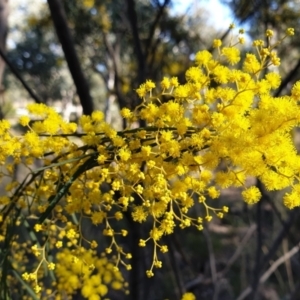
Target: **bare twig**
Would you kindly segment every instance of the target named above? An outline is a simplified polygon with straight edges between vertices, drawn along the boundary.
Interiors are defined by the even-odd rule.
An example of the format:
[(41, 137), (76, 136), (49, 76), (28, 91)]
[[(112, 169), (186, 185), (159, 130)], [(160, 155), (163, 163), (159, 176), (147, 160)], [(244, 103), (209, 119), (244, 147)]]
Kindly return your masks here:
[[(285, 281), (282, 276), (281, 272), (278, 270), (277, 269), (274, 273), (274, 275), (276, 278), (278, 282), (277, 286), (284, 290), (286, 284)], [(264, 245), (262, 249), (264, 253), (264, 254), (268, 253), (268, 249), (266, 245)], [(274, 262), (274, 260), (270, 260), (272, 261), (269, 261), (269, 266), (271, 266)]]
[(29, 94), (35, 101), (37, 103), (41, 103), (43, 102), (34, 92), (25, 81), (19, 73), (8, 59), (4, 52), (3, 52), (1, 48), (0, 49), (0, 54), (1, 58), (5, 61), (6, 65), (8, 66), (10, 70), (17, 79), (18, 79)]
[[(256, 263), (253, 274), (253, 278), (251, 291), (252, 295), (252, 299), (255, 299), (255, 296), (257, 288), (259, 284), (259, 279), (264, 269), (267, 265), (272, 259), (276, 253), (283, 240), (289, 233), (290, 229), (294, 223), (294, 220), (297, 214), (299, 214), (299, 210), (297, 208), (290, 212), (288, 220), (283, 222), (283, 228), (278, 234), (276, 238), (270, 248), (269, 252), (262, 257), (257, 255), (256, 259)], [(261, 192), (263, 196), (263, 198), (265, 201), (267, 195), (264, 191), (260, 182), (258, 180), (257, 185)], [(258, 239), (258, 245), (261, 248), (256, 251), (262, 250), (261, 249), (262, 244), (260, 244)], [(258, 217), (257, 221), (260, 222), (261, 217)], [(258, 234), (259, 236), (259, 232), (258, 230)]]
[[(256, 299), (257, 289), (259, 282), (259, 277), (262, 270), (261, 268), (262, 250), (263, 241), (262, 228), (262, 203), (264, 199), (264, 197), (262, 197), (262, 198), (257, 205), (256, 210), (257, 235), (256, 251), (255, 260), (255, 266), (253, 271), (252, 288), (252, 299)], [(262, 189), (263, 191), (261, 182), (258, 179), (256, 184), (258, 188), (261, 192), (263, 194)]]
[(287, 260), (288, 260), (298, 252), (300, 244), (299, 244), (295, 246), (290, 250), (274, 262), (271, 266), (263, 275), (260, 279), (259, 283), (264, 283), (272, 274), (279, 266)]
[(214, 251), (212, 243), (209, 232), (208, 233), (207, 229), (204, 229), (203, 232), (206, 239), (208, 249), (209, 259), (210, 266), (212, 279), (213, 284), (215, 285), (217, 280), (217, 274), (216, 263), (215, 258)]
[(300, 212), (298, 208), (294, 208), (289, 214), (289, 217), (287, 221), (284, 222), (284, 226), (283, 227), (277, 236), (269, 250), (268, 254), (266, 254), (262, 260), (261, 267), (262, 270), (266, 264), (270, 261), (275, 254), (282, 241), (286, 236), (294, 223), (295, 218), (299, 215), (299, 211)]
[[(238, 258), (242, 252), (243, 249), (253, 234), (256, 229), (256, 224), (252, 224), (241, 241), (239, 246), (236, 250), (232, 257), (229, 259), (228, 263), (224, 269), (220, 272), (216, 273), (216, 281), (223, 277), (230, 269), (233, 264)], [(211, 279), (207, 279), (206, 280), (202, 273), (198, 275), (198, 276), (191, 281), (185, 284), (185, 288), (187, 291), (191, 290), (196, 286), (200, 284), (208, 284), (213, 282), (213, 280)]]
[[(270, 196), (270, 195), (264, 191), (261, 192), (263, 192), (263, 196), (264, 198), (272, 208), (273, 212), (274, 210), (275, 215), (278, 219), (280, 223), (283, 227), (285, 226), (286, 222), (282, 217), (280, 212), (277, 207), (275, 203), (277, 202), (275, 201)], [(297, 241), (293, 234), (289, 231), (287, 233), (287, 237), (289, 241), (293, 244), (296, 244), (297, 242)]]
[(89, 90), (88, 83), (84, 75), (77, 55), (71, 33), (67, 23), (67, 19), (62, 2), (58, 0), (48, 0), (48, 4), (56, 32), (57, 35), (60, 42), (72, 77), (83, 109), (83, 113), (86, 115), (90, 115), (94, 109), (93, 101)]
[(275, 95), (276, 97), (280, 96), (280, 95), (284, 88), (286, 88), (289, 83), (293, 80), (294, 80), (297, 75), (300, 68), (300, 58), (297, 63), (291, 71), (289, 71), (288, 75), (283, 79), (279, 87), (276, 91)]
[(127, 0), (127, 8), (128, 18), (130, 25), (133, 37), (135, 48), (135, 52), (138, 64), (138, 84), (139, 84), (145, 81), (145, 56), (143, 52), (141, 40), (139, 35), (138, 22), (137, 14), (135, 4), (135, 0)]
[[(285, 264), (288, 280), (289, 286), (291, 291), (293, 291), (295, 287), (294, 282), (292, 270), (291, 265), (291, 261), (286, 259)], [(283, 241), (282, 245), (283, 249), (283, 253), (286, 254), (288, 250), (288, 240), (286, 237)]]
[(253, 234), (257, 227), (256, 224), (252, 224), (239, 244), (238, 248), (236, 250), (232, 256), (229, 260), (226, 266), (222, 271), (218, 273), (218, 277), (224, 276), (230, 269), (234, 262), (238, 259), (242, 252), (242, 251), (249, 240)]
[(218, 297), (219, 287), (217, 284), (217, 272), (215, 256), (210, 234), (205, 228), (203, 232), (206, 239), (208, 249), (210, 268), (211, 272), (211, 276), (214, 287), (214, 289), (213, 300), (217, 300)]
[(169, 256), (171, 263), (171, 267), (172, 267), (176, 282), (176, 288), (175, 286), (177, 297), (179, 297), (185, 292), (184, 287), (183, 278), (182, 280), (181, 272), (178, 265), (178, 261), (176, 260), (175, 253), (175, 249), (174, 244), (171, 237), (169, 236), (167, 236), (168, 245), (169, 251)]
[(150, 28), (148, 37), (146, 43), (145, 51), (146, 51), (145, 57), (147, 58), (151, 47), (155, 31), (164, 13), (166, 7), (169, 5), (170, 1), (171, 0), (164, 0), (163, 4), (160, 5), (159, 1), (157, 1), (158, 6), (159, 8), (157, 13), (155, 17), (155, 19)]
[[(281, 264), (288, 260), (298, 252), (300, 244), (298, 244), (289, 251), (275, 261), (265, 273), (261, 276), (259, 280), (259, 284), (263, 284), (277, 269)], [(252, 291), (252, 287), (249, 286), (243, 291), (237, 299), (238, 300), (242, 300), (246, 298)]]

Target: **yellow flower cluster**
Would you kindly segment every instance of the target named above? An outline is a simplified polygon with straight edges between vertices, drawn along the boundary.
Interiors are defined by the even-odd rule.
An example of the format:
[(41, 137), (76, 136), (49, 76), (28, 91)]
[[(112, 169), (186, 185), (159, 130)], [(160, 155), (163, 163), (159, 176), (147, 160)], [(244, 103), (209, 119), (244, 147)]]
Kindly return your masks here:
[(120, 271), (116, 269), (114, 265), (108, 261), (107, 257), (97, 257), (95, 250), (88, 250), (81, 248), (73, 252), (68, 249), (65, 249), (57, 254), (57, 265), (55, 270), (55, 274), (58, 279), (56, 288), (59, 292), (55, 299), (57, 300), (64, 299), (64, 294), (72, 295), (79, 290), (80, 290), (83, 297), (90, 300), (97, 300), (104, 299), (106, 294), (108, 293), (109, 288), (116, 290), (121, 290), (125, 288), (126, 284)]
[[(90, 116), (81, 116), (78, 131), (75, 123), (66, 123), (53, 109), (41, 104), (33, 104), (28, 107), (29, 113), (35, 118), (32, 122), (25, 116), (20, 118), (20, 124), (27, 127), (27, 132), (21, 137), (13, 136), (8, 121), (0, 120), (0, 159), (2, 176), (12, 176), (15, 166), (24, 165), (30, 172), (22, 182), (10, 181), (6, 187), (6, 195), (0, 199), (2, 207), (0, 218), (3, 234), (0, 238), (6, 240), (12, 226), (29, 218), (37, 221), (31, 234), (46, 234), (41, 247), (31, 249), (35, 255), (42, 253), (42, 259), (36, 270), (40, 269), (41, 264), (48, 261), (45, 252), (37, 249), (53, 248), (57, 253), (52, 262), (47, 264), (49, 270), (55, 272), (58, 282), (56, 288), (71, 294), (77, 289), (81, 289), (82, 296), (88, 299), (99, 299), (107, 293), (107, 284), (116, 289), (124, 288), (124, 282), (118, 270), (120, 264), (129, 270), (131, 255), (120, 246), (120, 242), (128, 233), (121, 220), (130, 216), (137, 225), (151, 221), (152, 227), (147, 236), (140, 237), (139, 246), (144, 247), (151, 242), (154, 246), (153, 264), (145, 273), (150, 277), (154, 275), (153, 269), (163, 267), (157, 250), (164, 253), (169, 250), (161, 241), (163, 236), (172, 234), (177, 226), (182, 229), (193, 226), (199, 230), (215, 216), (221, 219), (230, 208), (218, 205), (215, 199), (220, 196), (220, 189), (230, 187), (243, 187), (242, 197), (249, 204), (255, 204), (262, 197), (257, 187), (246, 187), (246, 176), (257, 176), (268, 190), (279, 190), (291, 186), (291, 191), (284, 196), (284, 204), (291, 209), (300, 205), (299, 182), (300, 159), (294, 146), (291, 131), (300, 121), (298, 101), (300, 93), (300, 82), (293, 86), (291, 96), (273, 97), (271, 92), (280, 85), (280, 76), (275, 72), (268, 72), (268, 66), (278, 66), (280, 62), (271, 39), (273, 35), (269, 29), (265, 34), (269, 40), (269, 47), (260, 40), (253, 42), (254, 51), (242, 58), (237, 45), (243, 43), (243, 37), (239, 37), (237, 43), (223, 46), (220, 40), (214, 40), (215, 55), (205, 50), (195, 54), (195, 64), (186, 71), (186, 82), (180, 84), (177, 78), (164, 77), (158, 88), (150, 79), (140, 86), (136, 91), (142, 102), (135, 110), (123, 109), (121, 114), (128, 122), (128, 127), (119, 133), (105, 123), (103, 113), (95, 112)], [(106, 254), (114, 253), (114, 268), (103, 258), (96, 258), (95, 253), (98, 243), (84, 236), (83, 219), (98, 227), (109, 243), (104, 250)], [(27, 272), (23, 273), (23, 280), (35, 281), (35, 292), (41, 293), (37, 272)], [(132, 128), (131, 124), (137, 120), (143, 120), (147, 125), (143, 128)], [(195, 206), (200, 206), (204, 213), (200, 216), (191, 213)], [(225, 171), (214, 171), (221, 161)], [(36, 168), (34, 164), (38, 159), (42, 167)], [(91, 250), (83, 250), (83, 245), (89, 245)], [(294, 31), (288, 28), (287, 35), (293, 35)], [(7, 163), (8, 156), (12, 158), (13, 163)], [(97, 274), (91, 272), (93, 268), (97, 268)], [(171, 100), (164, 102), (165, 96)]]

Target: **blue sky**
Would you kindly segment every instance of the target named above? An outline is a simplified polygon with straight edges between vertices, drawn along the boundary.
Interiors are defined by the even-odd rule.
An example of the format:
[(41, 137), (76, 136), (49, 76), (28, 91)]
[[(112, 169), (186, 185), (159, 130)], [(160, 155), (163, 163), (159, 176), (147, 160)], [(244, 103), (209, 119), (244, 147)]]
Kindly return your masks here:
[(174, 3), (174, 10), (177, 11), (182, 12), (186, 10), (189, 6), (195, 6), (193, 5), (201, 6), (205, 7), (210, 13), (211, 15), (208, 20), (208, 22), (213, 24), (216, 28), (226, 28), (230, 25), (229, 24), (233, 22), (233, 18), (230, 10), (228, 6), (224, 5), (218, 0), (175, 0)]

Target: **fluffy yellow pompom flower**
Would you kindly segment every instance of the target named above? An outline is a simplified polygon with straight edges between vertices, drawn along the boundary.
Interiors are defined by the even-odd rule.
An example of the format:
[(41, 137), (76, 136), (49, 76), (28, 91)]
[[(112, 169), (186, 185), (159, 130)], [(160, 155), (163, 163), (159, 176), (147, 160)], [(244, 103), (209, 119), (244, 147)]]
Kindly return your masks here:
[(257, 59), (257, 57), (253, 54), (247, 53), (246, 56), (243, 67), (244, 71), (251, 74), (251, 73), (255, 74), (259, 72), (261, 69), (262, 68), (261, 65)]
[(30, 121), (30, 118), (27, 116), (21, 116), (19, 119), (19, 123), (23, 126), (28, 126)]
[(286, 30), (286, 34), (289, 36), (293, 36), (294, 34), (294, 28), (289, 28)]
[(268, 29), (267, 31), (266, 29), (266, 36), (269, 37), (273, 37), (274, 33), (272, 30)]
[(213, 48), (217, 48), (221, 47), (222, 43), (223, 42), (219, 39), (215, 39), (213, 42)]
[(242, 192), (243, 199), (244, 199), (246, 203), (250, 204), (254, 204), (258, 202), (260, 200), (261, 196), (261, 194), (258, 188), (254, 186), (251, 187), (247, 189)]
[(277, 73), (271, 72), (273, 73), (270, 73), (266, 75), (266, 79), (269, 83), (272, 89), (274, 89), (278, 88), (281, 82), (281, 78), (279, 74)]
[(123, 108), (121, 111), (121, 116), (126, 119), (130, 118), (131, 116), (132, 118), (132, 111), (131, 113), (130, 109), (127, 108)]
[(178, 78), (177, 77), (173, 77), (170, 79), (170, 83), (172, 87), (176, 87), (179, 86)]
[(140, 86), (136, 91), (136, 92), (140, 98), (142, 98), (146, 96), (147, 91), (145, 85), (146, 84), (141, 84)]
[(300, 81), (298, 81), (293, 85), (291, 93), (291, 97), (295, 100), (299, 100), (300, 98)]
[(104, 113), (100, 111), (95, 111), (93, 112), (91, 117), (94, 122), (100, 122), (104, 120)]
[(240, 60), (240, 53), (239, 49), (238, 49), (234, 47), (224, 47), (221, 52), (226, 58), (227, 61), (232, 65), (237, 64)]
[(291, 193), (287, 193), (284, 197), (283, 200), (284, 204), (287, 208), (292, 209), (296, 207), (300, 206), (300, 196), (299, 198), (300, 192), (300, 184), (296, 184), (293, 188)]
[(284, 204), (287, 208), (292, 209), (296, 207), (300, 206), (300, 203), (299, 194), (293, 192), (285, 195), (283, 199)]
[(162, 89), (169, 89), (171, 84), (170, 81), (170, 79), (166, 77), (165, 76), (161, 82), (161, 85)]
[(145, 84), (145, 86), (147, 90), (148, 91), (153, 90), (151, 89), (155, 88), (156, 85), (155, 84), (152, 80), (147, 80)]
[(209, 51), (205, 50), (197, 52), (195, 56), (195, 60), (196, 64), (202, 66), (200, 65), (204, 65), (204, 66), (208, 64), (208, 62), (212, 59), (212, 55)]

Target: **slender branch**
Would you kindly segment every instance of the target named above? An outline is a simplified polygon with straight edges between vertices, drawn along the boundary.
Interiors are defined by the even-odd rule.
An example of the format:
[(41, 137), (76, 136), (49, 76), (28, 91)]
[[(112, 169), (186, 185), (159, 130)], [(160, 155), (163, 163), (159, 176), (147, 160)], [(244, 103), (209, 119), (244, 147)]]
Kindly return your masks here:
[[(103, 33), (103, 38), (104, 44), (110, 57), (112, 61), (115, 75), (115, 90), (117, 97), (120, 109), (126, 107), (126, 104), (123, 93), (121, 91), (120, 69), (121, 68), (120, 61), (119, 56), (120, 58), (120, 48), (119, 43), (116, 43), (116, 47), (114, 48), (109, 41), (106, 33)], [(123, 127), (125, 129), (126, 125), (124, 122)], [(125, 120), (122, 121), (125, 122)]]
[[(262, 189), (261, 191), (262, 195), (262, 196), (268, 203), (272, 208), (281, 225), (281, 226), (285, 226), (286, 222), (282, 217), (280, 212), (275, 204), (275, 202), (266, 191)], [(296, 238), (294, 236), (289, 230), (287, 233), (288, 236), (287, 237), (289, 241), (293, 244), (296, 244), (297, 242)]]
[(215, 286), (217, 279), (216, 259), (215, 261), (214, 251), (212, 243), (209, 232), (205, 229), (204, 228), (203, 232), (206, 239), (208, 250), (209, 256), (209, 260), (211, 272), (212, 281)]
[[(0, 48), (5, 54), (6, 48), (6, 44), (8, 32), (8, 19), (10, 11), (9, 5), (9, 1), (7, 0), (0, 0)], [(5, 60), (0, 58), (0, 87), (1, 91), (3, 87), (3, 76), (5, 68)]]
[[(179, 286), (177, 282), (176, 274), (177, 273), (173, 271), (171, 272), (170, 273), (170, 282), (171, 282), (174, 289), (174, 290), (173, 294), (176, 295), (178, 294), (179, 296), (179, 298), (182, 294), (179, 295)], [(168, 265), (164, 266), (166, 267), (170, 270), (173, 270), (174, 268), (172, 261), (170, 257), (171, 257), (170, 253), (167, 254), (169, 255), (165, 255), (164, 260)], [(169, 246), (169, 244), (167, 240), (166, 242), (168, 246)], [(163, 276), (163, 274), (161, 273), (158, 275)], [(166, 238), (170, 238), (169, 236)], [(158, 280), (160, 280), (159, 278)], [(164, 265), (164, 262), (163, 263)]]
[[(286, 260), (285, 263), (286, 270), (289, 286), (289, 287), (291, 291), (294, 290), (295, 286), (294, 281), (292, 269), (291, 262), (290, 260)], [(283, 241), (282, 245), (283, 249), (283, 253), (286, 254), (288, 251), (288, 240), (286, 237)]]
[(265, 255), (262, 260), (261, 269), (263, 269), (267, 263), (271, 260), (274, 255), (275, 255), (278, 248), (281, 244), (283, 239), (285, 238), (290, 229), (294, 223), (295, 218), (299, 215), (299, 209), (295, 208), (290, 214), (288, 219), (284, 224), (283, 228), (282, 229), (279, 233), (277, 237), (274, 241), (268, 253), (268, 254)]
[[(130, 211), (126, 211), (124, 214), (126, 217), (129, 227), (130, 236), (131, 240), (130, 247), (130, 252), (134, 258), (131, 263), (132, 267), (129, 276), (129, 284), (128, 289), (130, 292), (130, 297), (127, 299), (134, 300), (144, 299), (144, 283), (141, 279), (142, 270), (141, 272), (142, 265), (142, 261), (145, 260), (145, 250), (138, 246), (139, 241), (141, 237), (141, 229), (133, 220)], [(137, 198), (136, 194), (134, 198)]]
[(170, 0), (164, 0), (164, 3), (161, 5), (160, 6), (158, 1), (159, 8), (154, 21), (149, 31), (149, 34), (146, 43), (145, 52), (145, 56), (147, 59), (149, 52), (150, 48), (151, 50), (151, 45), (153, 40), (154, 34), (158, 24), (162, 17), (165, 9), (170, 2)]
[(182, 246), (183, 246), (179, 239), (178, 238), (178, 233), (172, 236), (172, 243), (173, 243), (176, 250), (180, 255), (183, 262), (191, 268), (192, 266), (192, 264), (190, 260), (186, 254), (187, 254), (184, 250)]
[(135, 50), (138, 63), (138, 83), (141, 83), (145, 81), (145, 57), (142, 48), (141, 41), (139, 35), (138, 22), (137, 17), (137, 13), (135, 7), (135, 0), (127, 0), (127, 6), (128, 20), (129, 20), (135, 46)]
[[(122, 92), (122, 84), (120, 76), (120, 71), (121, 67), (120, 60), (120, 45), (119, 36), (117, 36), (117, 40), (115, 44), (115, 47), (110, 43), (106, 33), (104, 31), (103, 33), (103, 38), (104, 44), (106, 48), (108, 57), (112, 62), (114, 74), (114, 91), (116, 95), (119, 106), (120, 110), (121, 109), (127, 106), (125, 98), (123, 93)], [(124, 130), (126, 127), (126, 120), (122, 118), (122, 126)], [(107, 88), (109, 93), (113, 92), (107, 84)], [(109, 69), (110, 68), (109, 64), (107, 64), (107, 68)], [(108, 82), (108, 78), (103, 81)], [(100, 73), (104, 78), (104, 76), (100, 71)]]
[(295, 78), (298, 73), (298, 72), (300, 68), (300, 58), (295, 66), (288, 74), (281, 83), (275, 94), (276, 97), (278, 97), (281, 93), (284, 88)]
[[(263, 270), (265, 266), (272, 258), (276, 253), (276, 252), (282, 241), (285, 237), (289, 231), (294, 222), (295, 217), (299, 214), (299, 208), (298, 210), (297, 208), (292, 211), (291, 212), (288, 219), (284, 224), (283, 228), (282, 229), (279, 233), (277, 237), (274, 241), (269, 251), (263, 258), (261, 261), (261, 265), (260, 269)], [(252, 288), (248, 287), (239, 297), (237, 300), (241, 300), (243, 299), (252, 292)], [(258, 283), (262, 283), (260, 279)]]
[(119, 70), (118, 65), (116, 61), (116, 54), (113, 47), (109, 41), (109, 40), (106, 33), (104, 31), (103, 34), (103, 38), (104, 44), (111, 59), (113, 63), (115, 73), (119, 73)]
[(256, 224), (252, 224), (241, 241), (240, 240), (239, 245), (238, 247), (232, 256), (229, 260), (225, 268), (219, 273), (218, 272), (218, 277), (223, 277), (230, 269), (233, 264), (238, 258), (242, 252), (242, 251), (253, 234), (256, 229), (257, 229), (257, 225)]
[[(155, 59), (158, 52), (157, 50), (162, 41), (160, 40), (162, 39), (156, 39), (155, 43), (153, 43), (151, 49), (150, 46), (147, 52), (147, 57), (149, 64), (149, 66), (152, 66), (152, 70), (151, 70), (154, 74), (153, 69), (154, 69), (153, 67), (155, 64)], [(161, 55), (161, 58), (163, 61), (166, 56), (159, 54)], [(163, 64), (162, 63), (158, 63), (159, 67)], [(165, 49), (164, 51), (166, 51)]]
[[(259, 282), (261, 284), (263, 284), (277, 269), (277, 268), (287, 260), (288, 260), (298, 252), (300, 244), (298, 244), (289, 251), (275, 261), (265, 273), (260, 277)], [(252, 289), (250, 286), (248, 287), (247, 287), (237, 299), (238, 300), (242, 300), (244, 299), (251, 293)]]
[[(224, 41), (227, 36), (228, 36), (231, 31), (231, 30), (229, 27), (223, 34), (220, 38), (221, 41)], [(209, 52), (213, 52), (214, 51), (214, 47), (212, 45), (208, 50)]]
[[(261, 271), (261, 267), (260, 262), (261, 264), (262, 248), (263, 241), (262, 230), (262, 203), (264, 199), (262, 198), (257, 205), (256, 209), (256, 213), (257, 233), (256, 254), (255, 257), (255, 265), (253, 273), (252, 286), (252, 298), (255, 299), (256, 297), (257, 290), (259, 277)], [(258, 179), (257, 184), (257, 186), (261, 192), (262, 186), (260, 181)]]
[(75, 48), (74, 44), (69, 27), (68, 28), (66, 15), (61, 0), (48, 0), (48, 5), (50, 10), (56, 33), (61, 44), (70, 72), (77, 90), (78, 95), (85, 115), (89, 115), (93, 112), (94, 108), (93, 101), (89, 91), (88, 83), (83, 73)]
[(204, 229), (203, 232), (206, 240), (208, 251), (209, 257), (209, 261), (211, 273), (211, 276), (214, 288), (213, 300), (216, 300), (218, 296), (218, 292), (217, 275), (216, 261), (214, 253), (214, 251), (211, 239), (210, 234), (207, 230), (208, 229)]
[[(178, 266), (178, 262), (175, 256), (175, 249), (174, 244), (170, 236), (167, 236), (167, 240), (168, 244), (170, 261), (171, 261), (171, 266), (173, 270), (173, 273), (175, 277), (177, 286), (175, 288), (177, 292), (177, 296), (178, 296), (182, 295), (184, 292), (184, 286), (180, 270)], [(178, 291), (179, 293), (180, 295), (178, 295)]]
[[(223, 277), (227, 274), (231, 267), (234, 263), (239, 257), (242, 252), (243, 248), (245, 247), (247, 243), (250, 239), (257, 227), (256, 224), (252, 224), (248, 230), (245, 235), (239, 243), (239, 247), (237, 248), (235, 252), (229, 260), (225, 268), (221, 271), (216, 274), (217, 276), (217, 280), (221, 279)], [(203, 275), (204, 274), (201, 274), (195, 278), (191, 281), (185, 284), (185, 289), (188, 291), (193, 290), (193, 288), (200, 284), (208, 284), (212, 283), (212, 279), (205, 279)], [(228, 233), (227, 231), (226, 234)]]
[(0, 47), (0, 54), (1, 58), (5, 61), (6, 65), (8, 66), (10, 70), (17, 79), (18, 79), (29, 94), (35, 101), (37, 103), (41, 103), (43, 102), (34, 92), (25, 81), (13, 65), (8, 59), (6, 55), (2, 49)]

